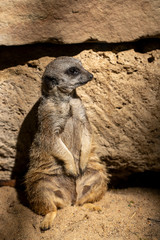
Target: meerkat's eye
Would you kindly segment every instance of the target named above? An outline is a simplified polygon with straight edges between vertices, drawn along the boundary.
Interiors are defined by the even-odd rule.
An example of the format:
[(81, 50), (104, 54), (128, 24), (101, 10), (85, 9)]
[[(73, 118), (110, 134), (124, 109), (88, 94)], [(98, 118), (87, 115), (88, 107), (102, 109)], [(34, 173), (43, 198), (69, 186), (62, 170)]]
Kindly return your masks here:
[(80, 72), (79, 68), (76, 67), (73, 67), (69, 68), (66, 72), (66, 74), (74, 76), (76, 76), (80, 74)]

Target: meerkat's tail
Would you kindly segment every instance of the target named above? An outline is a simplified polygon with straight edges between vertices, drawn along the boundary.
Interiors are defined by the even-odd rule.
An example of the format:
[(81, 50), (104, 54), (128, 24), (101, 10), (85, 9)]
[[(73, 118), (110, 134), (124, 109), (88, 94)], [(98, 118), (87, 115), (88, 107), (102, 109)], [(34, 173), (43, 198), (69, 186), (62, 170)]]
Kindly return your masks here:
[(16, 180), (14, 179), (10, 179), (12, 180), (0, 180), (0, 187), (6, 186), (15, 187), (16, 187)]
[(43, 220), (40, 225), (40, 229), (43, 231), (45, 231), (51, 228), (53, 221), (55, 218), (57, 214), (57, 209), (56, 211), (50, 212), (47, 214), (45, 216)]

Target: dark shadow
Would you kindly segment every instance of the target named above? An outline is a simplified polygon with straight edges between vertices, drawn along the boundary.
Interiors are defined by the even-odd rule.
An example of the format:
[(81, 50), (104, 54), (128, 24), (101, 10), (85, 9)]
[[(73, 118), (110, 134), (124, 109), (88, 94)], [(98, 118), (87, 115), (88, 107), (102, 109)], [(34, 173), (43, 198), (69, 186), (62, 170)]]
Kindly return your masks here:
[(149, 52), (153, 50), (160, 49), (160, 40), (159, 38), (155, 38), (151, 39), (147, 38), (149, 39), (142, 39), (138, 41), (137, 40), (137, 45), (136, 43), (134, 49), (136, 52), (143, 53)]
[[(34, 105), (30, 111), (25, 118), (21, 126), (18, 137), (17, 141), (16, 150), (16, 154), (15, 163), (12, 174), (12, 179), (16, 179), (16, 186), (19, 191), (20, 192), (24, 190), (24, 177), (28, 169), (29, 161), (29, 151), (36, 132), (37, 131), (38, 119), (38, 108), (40, 100), (38, 100)], [(21, 193), (19, 196), (21, 201)]]
[(110, 180), (109, 187), (109, 188), (113, 189), (118, 188), (118, 189), (134, 187), (146, 188), (159, 189), (160, 189), (160, 172), (147, 171), (143, 172), (133, 173), (129, 175), (124, 177), (125, 178), (119, 178), (112, 176)]
[(91, 49), (95, 51), (112, 51), (116, 53), (123, 51), (130, 50), (128, 49), (133, 49), (137, 52), (145, 53), (146, 52), (157, 49), (160, 49), (160, 40), (155, 38), (156, 39), (142, 39), (134, 42), (114, 43), (105, 43), (101, 42), (101, 43), (94, 42), (94, 41), (77, 44), (65, 44), (67, 45), (61, 44), (41, 43), (37, 43), (28, 45), (16, 46), (0, 46), (0, 70), (11, 67), (25, 64), (29, 61), (31, 60), (35, 60), (45, 56), (55, 57), (62, 56), (73, 56), (79, 54), (81, 51)]
[(89, 44), (81, 44), (63, 45), (59, 44), (43, 43), (39, 43), (30, 45), (14, 46), (0, 46), (0, 70), (11, 67), (19, 65), (23, 65), (27, 63), (28, 61), (33, 60), (39, 59), (39, 58), (47, 56), (52, 57), (64, 56), (68, 55), (69, 56), (73, 56), (79, 53), (85, 49), (89, 49), (93, 46), (88, 43)]

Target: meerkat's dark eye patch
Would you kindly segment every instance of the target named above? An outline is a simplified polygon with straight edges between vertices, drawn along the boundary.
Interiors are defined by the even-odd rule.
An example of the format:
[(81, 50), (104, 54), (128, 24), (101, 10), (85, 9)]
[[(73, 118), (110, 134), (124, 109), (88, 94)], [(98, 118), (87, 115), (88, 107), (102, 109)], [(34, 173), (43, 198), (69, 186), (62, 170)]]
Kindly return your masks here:
[(72, 67), (68, 69), (65, 73), (68, 75), (76, 76), (80, 74), (80, 69), (76, 67)]

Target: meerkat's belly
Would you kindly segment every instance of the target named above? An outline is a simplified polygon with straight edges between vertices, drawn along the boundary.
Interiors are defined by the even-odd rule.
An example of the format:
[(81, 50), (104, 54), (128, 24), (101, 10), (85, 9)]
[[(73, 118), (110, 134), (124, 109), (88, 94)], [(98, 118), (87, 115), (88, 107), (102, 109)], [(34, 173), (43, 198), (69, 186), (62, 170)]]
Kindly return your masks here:
[(79, 169), (79, 163), (81, 147), (82, 137), (82, 133), (83, 125), (81, 121), (75, 118), (71, 117), (68, 119), (63, 132), (61, 135), (61, 138), (64, 143), (70, 151), (72, 154), (75, 160), (77, 166)]

